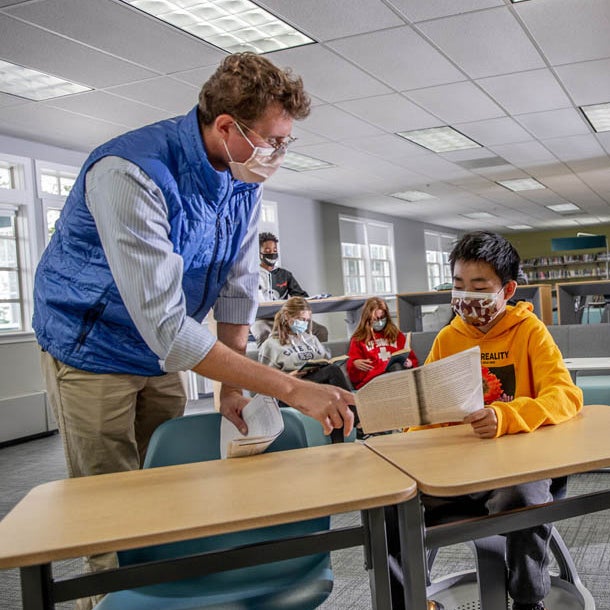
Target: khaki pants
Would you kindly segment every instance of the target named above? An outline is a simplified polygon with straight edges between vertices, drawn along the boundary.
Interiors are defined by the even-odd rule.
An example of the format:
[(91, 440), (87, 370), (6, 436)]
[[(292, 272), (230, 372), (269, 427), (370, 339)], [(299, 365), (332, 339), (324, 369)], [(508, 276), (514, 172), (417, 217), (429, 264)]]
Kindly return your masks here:
[[(156, 427), (165, 421), (183, 415), (187, 400), (185, 377), (181, 372), (152, 377), (124, 374), (97, 374), (81, 370), (62, 363), (47, 352), (41, 352), (41, 363), (49, 402), (57, 422), (63, 443), (69, 476), (75, 477), (138, 469), (142, 466), (150, 438)], [(85, 558), (85, 569), (90, 571), (116, 567), (116, 554), (110, 553)], [(80, 610), (89, 610), (101, 597), (79, 600), (76, 607)]]

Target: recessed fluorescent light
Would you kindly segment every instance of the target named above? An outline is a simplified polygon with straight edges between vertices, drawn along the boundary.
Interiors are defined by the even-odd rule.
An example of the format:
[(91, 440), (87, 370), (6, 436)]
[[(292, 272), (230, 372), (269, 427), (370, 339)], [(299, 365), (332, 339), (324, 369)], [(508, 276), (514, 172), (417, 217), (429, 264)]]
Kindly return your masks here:
[(0, 91), (13, 95), (36, 101), (46, 100), (71, 94), (91, 90), (91, 88), (80, 85), (34, 70), (0, 60)]
[(462, 214), (462, 216), (472, 219), (477, 220), (479, 220), (491, 218), (495, 218), (496, 216), (490, 213), (486, 212), (474, 212), (472, 213)]
[(567, 212), (578, 211), (581, 209), (573, 203), (563, 203), (559, 204), (547, 205), (546, 207), (551, 210), (557, 212)]
[(398, 135), (423, 147), (437, 153), (481, 147), (481, 145), (465, 136), (449, 126), (438, 127), (411, 131), (397, 132)]
[(580, 107), (583, 112), (595, 131), (598, 132), (610, 131), (610, 103), (601, 103), (603, 104), (598, 104)]
[(523, 1), (528, 1), (526, 0), (510, 0), (514, 3), (522, 2)]
[(414, 202), (433, 199), (436, 199), (436, 197), (428, 193), (420, 191), (414, 190), (406, 191), (391, 193), (389, 196), (406, 201), (410, 202)]
[(300, 172), (305, 171), (309, 171), (333, 167), (334, 165), (325, 161), (294, 152), (287, 152), (284, 160), (281, 166), (282, 168)]
[(512, 191), (522, 191), (542, 189), (547, 189), (544, 185), (532, 178), (528, 178), (526, 179), (519, 179), (500, 181), (496, 183)]
[(507, 228), (513, 230), (526, 230), (531, 229), (533, 228), (529, 225), (523, 224), (519, 224), (515, 225), (507, 225)]
[(245, 51), (264, 53), (308, 44), (314, 41), (297, 30), (249, 0), (122, 0), (147, 13), (230, 53)]

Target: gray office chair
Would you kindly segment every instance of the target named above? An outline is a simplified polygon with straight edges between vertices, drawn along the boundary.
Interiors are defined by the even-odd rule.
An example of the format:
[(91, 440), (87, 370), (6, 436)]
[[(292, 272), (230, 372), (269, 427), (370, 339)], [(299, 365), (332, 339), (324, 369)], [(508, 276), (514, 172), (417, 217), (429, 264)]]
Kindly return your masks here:
[[(506, 541), (504, 536), (496, 535), (471, 541), (466, 544), (472, 553), (475, 561), (475, 569), (452, 573), (434, 580), (429, 577), (439, 550), (434, 548), (427, 548), (428, 568), (427, 596), (443, 605), (445, 610), (508, 610), (510, 602), (507, 590), (507, 576), (505, 559)], [(553, 526), (549, 547), (556, 564), (557, 575), (551, 575), (551, 591), (545, 599), (546, 607), (554, 610), (595, 610), (595, 601), (580, 579), (570, 553), (557, 530)], [(428, 529), (440, 524), (481, 515), (467, 514), (460, 514), (458, 504), (448, 504), (446, 512), (434, 515), (432, 524), (427, 522)], [(403, 578), (399, 559), (390, 555), (389, 561), (394, 590), (399, 586)], [(566, 496), (567, 476), (552, 480), (551, 492), (557, 500)]]

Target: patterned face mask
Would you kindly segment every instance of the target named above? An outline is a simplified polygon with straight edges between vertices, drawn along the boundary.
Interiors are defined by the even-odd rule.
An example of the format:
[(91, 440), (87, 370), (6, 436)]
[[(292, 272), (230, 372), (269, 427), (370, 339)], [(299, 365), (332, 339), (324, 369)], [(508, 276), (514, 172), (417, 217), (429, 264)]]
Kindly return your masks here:
[(502, 310), (502, 306), (498, 306), (498, 296), (503, 290), (503, 288), (496, 293), (470, 292), (466, 291), (452, 290), (452, 295), (451, 304), (455, 313), (461, 317), (463, 321), (476, 327), (486, 326), (492, 322)]

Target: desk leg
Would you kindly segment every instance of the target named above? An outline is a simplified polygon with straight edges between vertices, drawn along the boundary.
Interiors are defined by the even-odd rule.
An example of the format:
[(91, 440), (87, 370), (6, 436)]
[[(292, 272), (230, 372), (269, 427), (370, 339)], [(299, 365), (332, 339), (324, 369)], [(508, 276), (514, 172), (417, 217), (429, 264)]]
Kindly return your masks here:
[(405, 608), (412, 610), (426, 608), (426, 581), (427, 577), (426, 556), (424, 542), (424, 525), (422, 509), (420, 503), (419, 496), (418, 496), (398, 506), (398, 519), (405, 599)]
[(55, 606), (51, 595), (52, 585), (52, 573), (50, 564), (43, 564), (34, 566), (22, 568), (20, 569), (23, 607), (23, 610), (54, 610)]
[(389, 576), (388, 555), (386, 537), (384, 511), (383, 507), (362, 512), (362, 519), (365, 531), (365, 540), (364, 544), (365, 562), (369, 575), (373, 610), (386, 610), (391, 607), (390, 581)]

